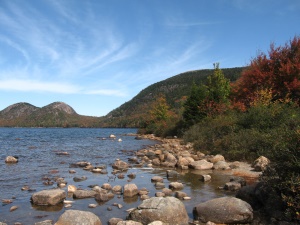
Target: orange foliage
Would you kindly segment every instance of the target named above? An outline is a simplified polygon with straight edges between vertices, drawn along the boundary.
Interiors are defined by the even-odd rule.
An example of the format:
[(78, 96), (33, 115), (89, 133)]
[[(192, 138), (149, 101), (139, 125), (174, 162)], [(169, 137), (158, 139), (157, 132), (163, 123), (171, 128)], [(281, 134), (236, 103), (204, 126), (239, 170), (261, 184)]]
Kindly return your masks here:
[(284, 100), (287, 98), (299, 103), (300, 95), (300, 37), (295, 37), (293, 40), (281, 47), (276, 47), (272, 43), (268, 55), (261, 53), (251, 61), (250, 66), (242, 74), (241, 78), (232, 85), (232, 90), (233, 96), (237, 102), (241, 102), (248, 106), (257, 99), (257, 93), (263, 90), (272, 90), (272, 100)]

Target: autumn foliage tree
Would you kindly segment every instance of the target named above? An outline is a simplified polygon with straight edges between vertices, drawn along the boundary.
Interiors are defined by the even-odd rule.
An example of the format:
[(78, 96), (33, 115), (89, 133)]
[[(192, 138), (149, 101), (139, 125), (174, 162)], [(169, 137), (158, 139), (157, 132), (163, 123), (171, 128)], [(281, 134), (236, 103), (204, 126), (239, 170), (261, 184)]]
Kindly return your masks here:
[(272, 100), (284, 100), (288, 98), (299, 104), (300, 94), (300, 37), (294, 37), (291, 41), (282, 46), (277, 47), (273, 44), (271, 44), (268, 54), (262, 53), (252, 60), (249, 66), (242, 74), (242, 75), (233, 86), (233, 96), (236, 102), (240, 102), (248, 106), (257, 98), (259, 92), (263, 90), (272, 90)]

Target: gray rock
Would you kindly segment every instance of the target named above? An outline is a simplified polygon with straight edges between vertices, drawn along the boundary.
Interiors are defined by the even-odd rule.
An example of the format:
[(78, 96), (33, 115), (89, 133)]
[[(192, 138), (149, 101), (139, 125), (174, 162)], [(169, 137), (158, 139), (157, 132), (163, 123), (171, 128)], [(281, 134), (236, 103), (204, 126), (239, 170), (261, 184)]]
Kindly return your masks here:
[(122, 170), (127, 170), (129, 168), (129, 164), (121, 160), (117, 160), (113, 163), (112, 167), (113, 169)]
[(128, 197), (132, 197), (138, 195), (138, 187), (134, 184), (126, 184), (124, 187), (123, 195), (125, 198)]
[(81, 176), (83, 177), (75, 177), (74, 176), (73, 181), (78, 182), (80, 182), (88, 179), (87, 178), (86, 176)]
[(73, 194), (73, 198), (81, 199), (86, 198), (92, 198), (96, 196), (97, 192), (92, 190), (76, 190)]
[(95, 196), (95, 200), (97, 200), (99, 202), (105, 202), (109, 200), (109, 198), (108, 194), (101, 192), (100, 192)]
[(55, 205), (63, 201), (66, 197), (66, 193), (64, 190), (56, 189), (52, 189), (48, 190), (44, 190), (39, 192), (34, 193), (31, 197), (31, 200), (33, 204), (38, 205)]
[(85, 211), (75, 210), (67, 210), (61, 215), (55, 225), (102, 225), (100, 218), (93, 213)]
[(211, 180), (211, 176), (209, 175), (200, 175), (200, 181), (206, 182)]
[(253, 219), (253, 212), (252, 207), (248, 203), (236, 198), (232, 197), (221, 197), (223, 198), (218, 198), (199, 204), (195, 207), (193, 211), (194, 219), (199, 220), (204, 223), (210, 221), (216, 223), (234, 224), (243, 223), (250, 223)]
[[(47, 220), (39, 222), (38, 222), (33, 225), (52, 225), (53, 223), (53, 221), (51, 220)], [(0, 224), (1, 225), (1, 222)]]
[(5, 163), (17, 163), (18, 161), (18, 159), (13, 156), (7, 156), (5, 160)]
[(213, 165), (213, 169), (218, 170), (229, 170), (231, 169), (228, 163), (224, 161), (219, 161), (217, 162)]
[(227, 182), (224, 186), (224, 188), (225, 190), (236, 191), (240, 190), (242, 186), (241, 185), (240, 183), (232, 181), (233, 182)]
[(178, 182), (172, 182), (169, 184), (169, 188), (172, 190), (176, 189), (175, 190), (183, 189), (184, 187), (182, 183)]
[(269, 159), (263, 156), (261, 156), (253, 162), (252, 167), (253, 167), (255, 171), (264, 171), (268, 165), (269, 165), (270, 161)]
[(211, 163), (203, 159), (204, 160), (195, 161), (189, 164), (189, 167), (193, 168), (191, 169), (200, 170), (205, 170), (212, 169), (213, 165), (213, 163)]
[(154, 176), (151, 178), (151, 182), (163, 182), (163, 177), (159, 176)]
[(168, 179), (173, 178), (178, 178), (179, 177), (179, 173), (177, 171), (171, 170), (167, 170), (166, 173)]
[(120, 218), (112, 218), (108, 221), (108, 225), (117, 225), (118, 221), (119, 222), (124, 220)]
[(153, 197), (143, 201), (143, 203), (137, 207), (137, 208), (130, 212), (128, 219), (140, 222), (143, 224), (148, 224), (154, 221), (161, 221), (165, 223), (183, 225), (187, 225), (189, 218), (186, 210), (184, 205), (181, 201), (176, 198), (172, 197)]

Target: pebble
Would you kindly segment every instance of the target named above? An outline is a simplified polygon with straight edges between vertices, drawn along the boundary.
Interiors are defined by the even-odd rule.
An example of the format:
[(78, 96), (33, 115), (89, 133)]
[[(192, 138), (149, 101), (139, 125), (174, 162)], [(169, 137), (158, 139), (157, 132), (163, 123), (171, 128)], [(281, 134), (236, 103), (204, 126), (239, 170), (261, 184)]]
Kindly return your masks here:
[(19, 208), (18, 207), (18, 206), (13, 206), (10, 208), (10, 212), (14, 211)]
[(91, 208), (96, 208), (98, 206), (95, 204), (89, 204), (88, 207)]
[(72, 204), (64, 204), (66, 205), (63, 207), (68, 208), (72, 207)]

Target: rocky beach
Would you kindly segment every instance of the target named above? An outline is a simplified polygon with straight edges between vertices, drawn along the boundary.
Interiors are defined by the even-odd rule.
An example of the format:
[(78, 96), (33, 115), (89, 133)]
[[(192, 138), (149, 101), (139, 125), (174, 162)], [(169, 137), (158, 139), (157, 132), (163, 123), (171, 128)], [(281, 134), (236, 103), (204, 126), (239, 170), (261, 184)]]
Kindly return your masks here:
[[(35, 190), (29, 185), (23, 185), (20, 191), (30, 192), (30, 200), (33, 208), (39, 212), (30, 223), (20, 220), (13, 222), (0, 220), (4, 224), (67, 224), (72, 221), (70, 224), (153, 224), (246, 224), (264, 224), (261, 218), (256, 214), (254, 210), (258, 200), (249, 199), (250, 193), (248, 188), (256, 184), (266, 162), (260, 159), (253, 165), (242, 162), (227, 162), (222, 155), (206, 155), (200, 152), (196, 152), (191, 144), (183, 144), (181, 140), (176, 138), (168, 139), (157, 138), (152, 135), (134, 137), (136, 141), (147, 139), (157, 143), (136, 151), (129, 151), (123, 150), (122, 154), (126, 155), (126, 159), (117, 158), (109, 166), (97, 164), (93, 164), (89, 158), (82, 161), (73, 162), (68, 165), (68, 174), (61, 174), (55, 177), (56, 171), (47, 177), (43, 177), (44, 190)], [(14, 198), (2, 199), (2, 202), (11, 214), (24, 209), (16, 204)], [(17, 164), (18, 159), (11, 157), (6, 157), (6, 165)], [(113, 140), (120, 143), (122, 138), (112, 135), (102, 140)], [(68, 157), (68, 151), (58, 151), (54, 154), (64, 157)], [(96, 182), (92, 178), (95, 174), (98, 178), (105, 177), (108, 181)], [(91, 176), (81, 176), (82, 172)], [(243, 200), (252, 201), (251, 205)], [(55, 210), (55, 215), (49, 215)]]

